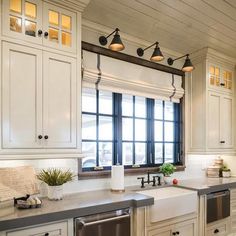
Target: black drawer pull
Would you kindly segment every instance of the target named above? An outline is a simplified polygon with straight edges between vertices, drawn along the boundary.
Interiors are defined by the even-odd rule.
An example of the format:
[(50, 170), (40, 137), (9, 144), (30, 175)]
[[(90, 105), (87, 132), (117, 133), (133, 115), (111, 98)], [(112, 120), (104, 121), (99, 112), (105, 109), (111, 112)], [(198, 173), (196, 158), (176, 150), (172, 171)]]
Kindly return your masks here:
[(42, 30), (38, 30), (38, 35), (41, 36), (43, 32)]
[(220, 86), (225, 86), (225, 83), (220, 83)]
[(44, 137), (42, 135), (38, 135), (38, 139), (42, 139)]
[(216, 229), (214, 230), (214, 234), (216, 234), (220, 232), (218, 231), (220, 230)]
[(48, 135), (45, 135), (44, 138), (45, 139), (47, 140), (49, 138)]
[(219, 142), (222, 144), (224, 144), (226, 142), (222, 140), (222, 141)]

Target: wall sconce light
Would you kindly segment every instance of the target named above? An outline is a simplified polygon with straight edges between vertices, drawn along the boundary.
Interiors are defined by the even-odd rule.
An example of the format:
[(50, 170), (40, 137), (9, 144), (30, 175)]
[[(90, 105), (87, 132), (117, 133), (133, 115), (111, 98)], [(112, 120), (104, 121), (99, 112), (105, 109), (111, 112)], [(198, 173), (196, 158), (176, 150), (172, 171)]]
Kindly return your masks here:
[(137, 52), (138, 56), (142, 57), (144, 55), (144, 51), (150, 48), (155, 45), (156, 45), (152, 55), (150, 59), (151, 61), (158, 62), (163, 60), (164, 58), (164, 57), (159, 47), (159, 42), (156, 42), (146, 48), (145, 49), (139, 48), (138, 47)]
[(125, 48), (124, 44), (123, 44), (119, 34), (119, 30), (117, 27), (114, 31), (107, 36), (106, 37), (104, 36), (100, 36), (99, 39), (100, 44), (104, 46), (107, 44), (107, 39), (112, 35), (115, 33), (115, 34), (109, 46), (109, 50), (110, 49), (113, 51), (120, 51), (124, 49)]
[(169, 65), (173, 65), (174, 61), (178, 60), (184, 57), (186, 57), (185, 62), (182, 68), (182, 71), (185, 72), (190, 72), (194, 70), (194, 67), (189, 57), (189, 54), (185, 54), (187, 55), (184, 55), (175, 59), (170, 58), (169, 57), (167, 61)]

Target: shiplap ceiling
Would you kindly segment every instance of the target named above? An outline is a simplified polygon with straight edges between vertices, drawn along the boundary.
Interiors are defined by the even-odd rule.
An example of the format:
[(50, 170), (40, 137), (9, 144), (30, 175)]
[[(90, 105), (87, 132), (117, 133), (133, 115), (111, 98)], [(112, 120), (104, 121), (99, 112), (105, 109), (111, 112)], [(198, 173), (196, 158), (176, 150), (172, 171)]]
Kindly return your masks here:
[(206, 47), (212, 48), (229, 56), (236, 58), (236, 0), (91, 0), (83, 14), (83, 18), (103, 25), (112, 28), (118, 27), (121, 31), (136, 37), (142, 39), (152, 42), (158, 40), (162, 46), (180, 53), (185, 53)]

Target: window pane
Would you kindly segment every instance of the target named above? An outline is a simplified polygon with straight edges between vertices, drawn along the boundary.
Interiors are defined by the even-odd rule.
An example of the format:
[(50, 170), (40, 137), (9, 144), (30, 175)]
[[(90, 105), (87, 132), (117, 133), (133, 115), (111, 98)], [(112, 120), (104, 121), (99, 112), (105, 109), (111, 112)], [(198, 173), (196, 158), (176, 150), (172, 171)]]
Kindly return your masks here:
[(132, 165), (133, 163), (133, 143), (123, 143), (122, 147), (122, 151), (123, 165)]
[(82, 91), (82, 111), (85, 112), (91, 112), (96, 113), (96, 91), (97, 90), (93, 89), (84, 88)]
[(59, 26), (59, 13), (51, 10), (49, 12), (49, 23), (52, 25)]
[(31, 36), (35, 37), (36, 35), (36, 23), (26, 20), (25, 21), (25, 34)]
[(95, 140), (96, 140), (96, 116), (94, 115), (82, 115), (82, 139)]
[(163, 162), (163, 144), (161, 143), (155, 143), (155, 164), (158, 164)]
[(10, 10), (14, 12), (19, 13), (21, 14), (22, 8), (21, 4), (22, 4), (21, 0), (10, 0)]
[(61, 34), (62, 38), (62, 44), (69, 47), (71, 46), (71, 34), (66, 32), (62, 31), (62, 36)]
[(146, 164), (146, 144), (144, 143), (135, 143), (135, 164)]
[(10, 30), (12, 31), (21, 33), (22, 31), (22, 19), (18, 17), (10, 16)]
[(122, 115), (125, 116), (133, 116), (133, 96), (129, 95), (122, 95)]
[(112, 143), (108, 142), (100, 142), (99, 145), (99, 166), (111, 166), (112, 164)]
[(99, 140), (112, 140), (113, 136), (112, 121), (113, 120), (112, 117), (100, 116), (99, 117)]
[(122, 121), (122, 140), (126, 140), (130, 141), (133, 140), (133, 119), (131, 118), (123, 118)]
[(136, 119), (135, 120), (135, 140), (138, 141), (146, 141), (147, 137), (146, 139), (146, 120)]
[(174, 161), (174, 155), (173, 157), (174, 153), (174, 145), (170, 143), (166, 143), (165, 146), (165, 162), (169, 163), (167, 162), (173, 163)]
[(99, 91), (99, 113), (106, 114), (112, 114), (112, 93), (110, 92), (103, 91)]
[(153, 126), (155, 126), (155, 130), (153, 131), (155, 131), (154, 135), (155, 139), (155, 141), (163, 141), (163, 122), (159, 121), (155, 121), (155, 125)]
[(37, 6), (34, 4), (29, 2), (25, 2), (25, 15), (27, 16), (35, 19), (37, 14), (36, 11), (37, 13)]
[(61, 18), (62, 22), (62, 28), (67, 30), (71, 30), (71, 18), (72, 17), (68, 16), (62, 14)]
[(96, 143), (94, 142), (83, 142), (82, 145), (82, 151), (84, 155), (85, 153), (85, 157), (82, 160), (82, 166), (83, 168), (88, 167), (95, 167), (96, 165)]
[(167, 102), (166, 100), (165, 105), (165, 120), (169, 120), (173, 121), (174, 119), (174, 104), (171, 102)]
[(135, 97), (135, 116), (138, 117), (144, 117), (145, 119), (146, 115), (146, 99), (143, 97)]
[(154, 106), (155, 119), (158, 119), (163, 120), (163, 101), (159, 100), (155, 100), (155, 108)]
[(165, 122), (165, 141), (173, 142), (174, 140), (174, 123), (170, 122)]
[(59, 31), (57, 29), (49, 28), (49, 39), (50, 41), (58, 43), (59, 41)]

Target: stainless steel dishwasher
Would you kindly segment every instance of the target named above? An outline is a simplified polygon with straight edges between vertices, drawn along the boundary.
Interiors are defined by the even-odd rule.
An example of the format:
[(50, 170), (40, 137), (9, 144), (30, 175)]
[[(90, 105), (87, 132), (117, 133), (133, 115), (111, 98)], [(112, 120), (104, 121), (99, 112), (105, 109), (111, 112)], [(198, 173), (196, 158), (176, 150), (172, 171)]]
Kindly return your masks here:
[(130, 236), (130, 210), (128, 209), (124, 209), (122, 210), (118, 210), (116, 211), (103, 213), (84, 217), (76, 218), (75, 221), (75, 235), (78, 236)]

